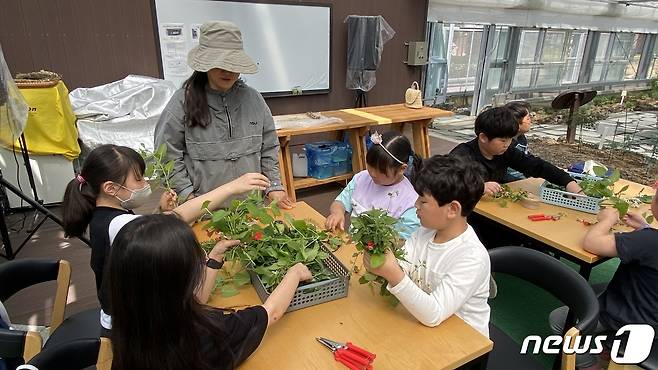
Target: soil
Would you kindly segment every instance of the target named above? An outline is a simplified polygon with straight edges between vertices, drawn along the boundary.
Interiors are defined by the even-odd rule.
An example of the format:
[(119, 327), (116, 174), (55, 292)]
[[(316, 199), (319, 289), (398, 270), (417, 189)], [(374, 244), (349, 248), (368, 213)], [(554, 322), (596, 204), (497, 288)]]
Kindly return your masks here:
[(658, 164), (643, 155), (619, 149), (604, 148), (600, 150), (595, 146), (583, 143), (568, 144), (564, 142), (548, 138), (528, 138), (529, 146), (531, 153), (561, 168), (567, 168), (573, 163), (580, 161), (591, 160), (595, 160), (606, 166), (619, 169), (622, 178), (645, 185), (652, 185), (658, 177)]

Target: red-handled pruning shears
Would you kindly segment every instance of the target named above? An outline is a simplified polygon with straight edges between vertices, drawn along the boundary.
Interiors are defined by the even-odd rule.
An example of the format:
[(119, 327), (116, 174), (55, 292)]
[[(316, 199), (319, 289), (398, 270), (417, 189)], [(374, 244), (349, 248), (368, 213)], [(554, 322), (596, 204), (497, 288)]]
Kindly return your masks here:
[(540, 214), (529, 215), (528, 218), (532, 221), (540, 221), (549, 220), (556, 221), (560, 219), (562, 215), (546, 215), (542, 213)]
[(320, 337), (316, 339), (332, 351), (336, 361), (340, 362), (352, 370), (372, 370), (373, 368), (372, 363), (377, 355), (371, 353), (366, 350), (356, 346), (349, 342), (345, 343), (341, 343)]

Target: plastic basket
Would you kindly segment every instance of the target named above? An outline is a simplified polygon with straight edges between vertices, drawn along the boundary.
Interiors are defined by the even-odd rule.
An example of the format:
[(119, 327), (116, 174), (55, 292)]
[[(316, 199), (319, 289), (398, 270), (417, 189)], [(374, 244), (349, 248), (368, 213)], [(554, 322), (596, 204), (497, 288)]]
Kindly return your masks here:
[[(331, 279), (313, 283), (298, 287), (286, 312), (292, 311), (312, 306), (341, 298), (346, 297), (348, 293), (350, 275), (349, 271), (326, 247), (322, 246), (322, 249), (330, 255), (323, 261), (326, 267), (333, 273), (335, 277)], [(250, 271), (251, 282), (262, 302), (266, 301), (270, 294), (265, 288), (258, 274)]]
[[(577, 194), (557, 189), (549, 188), (549, 181), (544, 181), (539, 188), (539, 196), (542, 202), (593, 214), (597, 214), (601, 207), (601, 199), (581, 194)], [(602, 179), (599, 177), (583, 174), (568, 172), (576, 181), (587, 179), (594, 180), (598, 180)]]

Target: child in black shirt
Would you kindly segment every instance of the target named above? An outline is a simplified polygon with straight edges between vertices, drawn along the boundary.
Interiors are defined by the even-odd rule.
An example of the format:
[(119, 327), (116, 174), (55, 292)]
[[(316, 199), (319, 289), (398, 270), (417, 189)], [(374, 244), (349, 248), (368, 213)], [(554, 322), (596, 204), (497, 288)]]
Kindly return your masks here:
[[(626, 224), (636, 230), (629, 232), (615, 233), (610, 230), (619, 220), (619, 213), (614, 208), (605, 208), (598, 215), (599, 222), (591, 226), (583, 240), (583, 248), (590, 253), (607, 257), (619, 257), (620, 263), (611, 281), (599, 296), (600, 310), (599, 322), (594, 335), (600, 333), (614, 333), (626, 324), (648, 324), (654, 328), (654, 332), (658, 333), (658, 272), (658, 253), (656, 253), (656, 242), (658, 238), (658, 231), (647, 224), (640, 215), (629, 213), (622, 219)], [(567, 312), (566, 307), (561, 307), (551, 313), (550, 320), (554, 332), (561, 334)], [(576, 364), (579, 368), (596, 369), (601, 368), (593, 355), (585, 354), (576, 356)], [(654, 217), (658, 216), (658, 196), (654, 195), (651, 206), (651, 211)], [(653, 347), (657, 345), (655, 337)]]
[[(121, 228), (113, 242), (106, 271), (113, 311), (111, 336), (113, 351), (113, 369), (167, 370), (190, 369), (201, 370), (234, 369), (257, 349), (268, 327), (279, 319), (287, 309), (300, 281), (312, 279), (307, 267), (300, 263), (290, 267), (280, 283), (263, 304), (232, 312), (205, 306), (197, 297), (197, 292), (203, 289), (204, 280), (214, 283), (218, 266), (206, 265), (206, 255), (200, 247), (193, 231), (186, 223), (175, 217), (164, 215), (148, 215), (132, 219)], [(210, 258), (221, 260), (228, 245), (218, 245), (209, 254)], [(207, 269), (215, 269), (215, 275), (209, 275)]]
[(518, 123), (511, 111), (504, 107), (496, 107), (483, 112), (475, 119), (475, 128), (476, 138), (468, 142), (460, 144), (451, 151), (450, 155), (462, 157), (479, 162), (486, 171), (484, 194), (493, 195), (501, 190), (500, 184), (503, 180), (507, 172), (507, 168), (510, 167), (522, 173), (526, 176), (543, 178), (557, 185), (565, 186), (567, 191), (575, 193), (581, 192), (580, 186), (564, 171), (538, 157), (527, 155), (510, 146), (511, 142), (518, 132)]

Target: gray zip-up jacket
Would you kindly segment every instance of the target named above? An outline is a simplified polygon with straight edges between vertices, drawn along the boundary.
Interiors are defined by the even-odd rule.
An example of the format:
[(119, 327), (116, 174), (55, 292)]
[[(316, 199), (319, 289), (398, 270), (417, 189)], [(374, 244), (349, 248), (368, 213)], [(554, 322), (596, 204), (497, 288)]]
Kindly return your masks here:
[(173, 188), (183, 200), (190, 194), (204, 194), (249, 172), (263, 173), (270, 181), (272, 186), (266, 191), (282, 190), (278, 161), (279, 142), (270, 109), (259, 92), (238, 80), (231, 89), (224, 93), (206, 88), (211, 123), (205, 127), (198, 126), (190, 127), (184, 120), (184, 104), (185, 92), (182, 88), (175, 92), (160, 117), (155, 130), (155, 146), (156, 150), (164, 142), (167, 146), (167, 158), (174, 161), (174, 173), (171, 180)]

